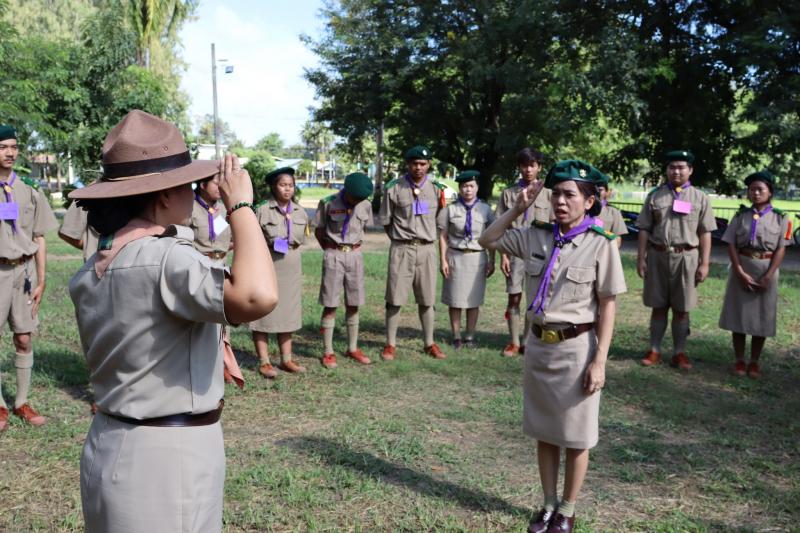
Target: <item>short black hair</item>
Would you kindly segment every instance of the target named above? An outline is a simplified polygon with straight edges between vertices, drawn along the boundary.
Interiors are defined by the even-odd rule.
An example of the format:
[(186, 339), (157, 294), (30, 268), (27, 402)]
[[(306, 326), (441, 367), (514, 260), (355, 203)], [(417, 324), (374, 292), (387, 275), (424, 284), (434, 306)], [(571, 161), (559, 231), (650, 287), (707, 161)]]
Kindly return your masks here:
[(528, 164), (532, 162), (536, 162), (540, 164), (544, 162), (544, 155), (539, 151), (529, 147), (526, 147), (519, 151), (516, 156), (518, 165), (524, 165)]

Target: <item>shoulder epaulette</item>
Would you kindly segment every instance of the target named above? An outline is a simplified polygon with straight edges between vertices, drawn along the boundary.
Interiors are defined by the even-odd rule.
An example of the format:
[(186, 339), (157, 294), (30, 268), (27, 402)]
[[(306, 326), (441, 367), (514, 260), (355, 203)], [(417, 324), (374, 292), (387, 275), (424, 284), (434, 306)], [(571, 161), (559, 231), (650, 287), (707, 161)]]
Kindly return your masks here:
[(435, 186), (441, 190), (445, 190), (446, 189), (446, 185), (443, 183), (436, 180), (431, 181), (434, 185)]
[(267, 200), (261, 200), (253, 206), (253, 210), (256, 210), (267, 203), (269, 201)]
[(396, 185), (399, 181), (399, 179), (397, 178), (391, 180), (384, 185), (384, 189), (388, 189), (391, 188)]
[(589, 226), (592, 230), (610, 240), (615, 240), (618, 236), (613, 233), (608, 231), (602, 227), (595, 224)]
[(338, 193), (336, 193), (331, 195), (330, 195), (322, 199), (321, 202), (324, 204), (326, 204), (334, 200), (338, 195)]
[(534, 220), (532, 224), (532, 226), (537, 228), (549, 230), (553, 230), (553, 223), (543, 222), (539, 220)]
[(787, 215), (786, 211), (783, 210), (778, 208), (773, 208), (772, 211), (779, 215), (783, 217), (786, 217)]
[(38, 182), (35, 180), (28, 177), (22, 177), (21, 180), (27, 185), (31, 187), (36, 190), (39, 190), (40, 186)]

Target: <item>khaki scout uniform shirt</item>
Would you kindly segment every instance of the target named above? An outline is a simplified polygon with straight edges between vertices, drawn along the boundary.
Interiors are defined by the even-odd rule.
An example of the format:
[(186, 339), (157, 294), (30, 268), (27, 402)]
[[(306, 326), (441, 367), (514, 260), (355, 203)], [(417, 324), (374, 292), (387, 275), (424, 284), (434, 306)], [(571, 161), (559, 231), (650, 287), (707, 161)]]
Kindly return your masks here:
[[(535, 219), (542, 222), (549, 222), (553, 220), (551, 202), (552, 190), (543, 187), (541, 191), (531, 206), (512, 223), (511, 228), (517, 228), (531, 225)], [(499, 218), (504, 213), (515, 205), (518, 197), (523, 188), (517, 183), (503, 190), (495, 211), (496, 218)], [(527, 221), (524, 215), (527, 213)]]
[[(540, 325), (591, 323), (597, 320), (598, 299), (626, 292), (626, 286), (618, 248), (616, 242), (590, 230), (575, 237), (573, 241), (563, 246), (552, 271), (544, 312), (535, 316), (529, 310), (533, 323)], [(507, 230), (497, 244), (497, 250), (524, 259), (527, 277), (528, 301), (533, 301), (553, 250), (553, 229), (529, 227)]]
[(99, 240), (99, 234), (92, 228), (88, 224), (88, 213), (82, 208), (78, 207), (77, 202), (72, 202), (65, 214), (59, 232), (64, 235), (73, 239), (83, 241), (83, 247), (82, 251), (84, 262), (97, 251)]
[(789, 215), (781, 215), (773, 211), (761, 216), (757, 223), (754, 243), (750, 239), (750, 228), (754, 212), (749, 209), (736, 213), (730, 222), (721, 240), (726, 243), (732, 243), (738, 249), (748, 249), (756, 251), (775, 251), (785, 246), (789, 223)]
[(486, 227), (490, 225), (495, 219), (494, 214), (488, 204), (479, 200), (477, 204), (472, 207), (472, 240), (467, 240), (464, 235), (467, 214), (467, 210), (460, 202), (456, 201), (450, 204), (440, 212), (437, 218), (437, 226), (440, 231), (446, 232), (448, 247), (463, 250), (483, 250), (477, 241)]
[[(216, 252), (221, 252), (226, 253), (230, 250), (230, 246), (232, 238), (232, 232), (229, 226), (224, 229), (221, 233), (217, 233), (213, 242), (209, 236), (208, 212), (195, 200), (193, 203), (193, 207), (190, 225), (194, 233), (194, 245), (197, 250), (204, 254)], [(224, 220), (226, 211), (224, 205), (221, 201), (217, 201), (213, 208), (215, 209), (214, 218), (223, 217)]]
[(692, 204), (691, 212), (687, 214), (680, 214), (673, 211), (674, 194), (667, 184), (663, 184), (649, 194), (645, 201), (636, 223), (637, 227), (649, 233), (649, 242), (655, 244), (663, 246), (682, 246), (697, 247), (699, 243), (699, 234), (714, 231), (716, 227), (716, 223), (708, 196), (699, 189), (693, 186), (682, 190), (679, 198)]
[[(324, 229), (325, 239), (336, 244), (355, 244), (361, 242), (364, 232), (372, 217), (371, 201), (366, 199), (349, 208), (338, 193), (320, 201), (315, 214), (315, 226)], [(342, 239), (342, 230), (348, 209), (352, 210), (348, 225), (348, 229), (344, 239)]]
[(428, 206), (428, 214), (414, 215), (414, 199), (413, 188), (405, 177), (397, 179), (394, 184), (386, 188), (382, 200), (379, 212), (379, 221), (382, 226), (389, 226), (389, 237), (393, 240), (405, 240), (418, 239), (431, 242), (436, 241), (436, 218), (439, 208), (440, 189), (435, 185), (432, 177), (428, 176), (427, 180), (420, 188), (419, 200), (427, 202)]
[[(286, 216), (279, 210), (278, 204), (272, 197), (256, 209), (257, 218), (263, 233), (271, 249), (275, 240), (287, 237)], [(291, 217), (292, 225), (292, 232), (289, 241), (290, 247), (298, 247), (304, 243), (307, 235), (308, 217), (306, 212), (297, 202), (291, 201), (292, 209)]]
[[(58, 227), (57, 221), (44, 194), (24, 183), (18, 175), (11, 187), (12, 201), (17, 203), (19, 208), (19, 215), (16, 221), (16, 233), (12, 229), (11, 220), (0, 220), (0, 258), (15, 260), (25, 256), (34, 255), (38, 249), (38, 244), (32, 239), (42, 236)], [(5, 202), (6, 198), (5, 194), (0, 190), (0, 203)]]
[(76, 312), (79, 334), (90, 372), (90, 379), (99, 408), (106, 413), (139, 419), (144, 419), (181, 413), (203, 413), (216, 409), (224, 391), (220, 324), (227, 324), (224, 312), (223, 291), (226, 268), (216, 265), (193, 249), (193, 233), (189, 227), (169, 226), (162, 237), (145, 237), (128, 243), (113, 260), (102, 278), (98, 278), (94, 269), (95, 257), (91, 258), (70, 280), (69, 290)]
[(615, 207), (610, 205), (603, 206), (598, 218), (602, 220), (604, 229), (617, 235), (624, 235), (629, 233), (621, 214), (620, 210)]

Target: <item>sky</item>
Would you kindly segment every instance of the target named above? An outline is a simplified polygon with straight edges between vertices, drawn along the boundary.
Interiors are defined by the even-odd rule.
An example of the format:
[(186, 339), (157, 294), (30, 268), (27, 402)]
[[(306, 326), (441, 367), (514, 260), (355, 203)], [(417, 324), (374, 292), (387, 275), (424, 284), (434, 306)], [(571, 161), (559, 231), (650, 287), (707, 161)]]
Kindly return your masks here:
[[(252, 145), (269, 132), (278, 132), (287, 145), (299, 143), (302, 124), (309, 118), (308, 106), (316, 106), (313, 89), (303, 78), (303, 68), (317, 66), (316, 56), (298, 39), (300, 34), (318, 34), (323, 26), (318, 12), (322, 6), (322, 0), (202, 0), (193, 20), (186, 23), (180, 33), (183, 46), (182, 56), (188, 65), (180, 86), (192, 98), (189, 112), (196, 126), (199, 117), (213, 113), (211, 62), (211, 42), (215, 43), (217, 61), (217, 86), (219, 115), (247, 145)], [(234, 65), (233, 74), (224, 74), (224, 65)], [(219, 59), (227, 59), (227, 63), (219, 63)]]

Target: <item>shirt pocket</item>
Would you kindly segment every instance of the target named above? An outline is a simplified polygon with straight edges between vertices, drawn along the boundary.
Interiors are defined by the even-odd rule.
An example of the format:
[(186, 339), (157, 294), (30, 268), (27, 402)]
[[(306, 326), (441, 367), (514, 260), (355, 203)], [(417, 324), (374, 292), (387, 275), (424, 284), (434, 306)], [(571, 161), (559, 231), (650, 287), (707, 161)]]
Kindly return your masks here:
[(545, 268), (545, 261), (537, 258), (533, 258), (525, 260), (525, 270), (532, 287), (538, 287), (539, 281)]
[(451, 213), (449, 218), (448, 233), (452, 236), (456, 238), (463, 238), (466, 221), (466, 214), (462, 212), (456, 213)]
[(567, 268), (566, 277), (566, 281), (564, 289), (564, 300), (570, 302), (587, 300), (591, 299), (592, 291), (594, 287), (596, 278), (596, 271), (594, 267), (571, 266)]
[(262, 230), (266, 239), (271, 243), (278, 238), (284, 238), (286, 235), (286, 225), (284, 220), (277, 220), (273, 218), (267, 220), (262, 223)]
[(340, 234), (346, 217), (346, 213), (342, 212), (335, 213), (329, 213), (329, 221), (328, 225), (331, 232), (333, 233)]

